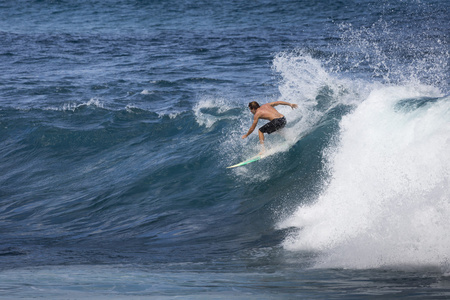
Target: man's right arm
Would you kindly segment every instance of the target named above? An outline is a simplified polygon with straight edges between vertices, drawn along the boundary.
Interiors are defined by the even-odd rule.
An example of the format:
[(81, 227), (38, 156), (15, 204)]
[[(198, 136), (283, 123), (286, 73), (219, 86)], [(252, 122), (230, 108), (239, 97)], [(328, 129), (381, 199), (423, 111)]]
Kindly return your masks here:
[(253, 123), (248, 132), (248, 133), (242, 136), (242, 139), (244, 139), (250, 135), (255, 129), (257, 125), (259, 119), (259, 115), (257, 114), (255, 114)]

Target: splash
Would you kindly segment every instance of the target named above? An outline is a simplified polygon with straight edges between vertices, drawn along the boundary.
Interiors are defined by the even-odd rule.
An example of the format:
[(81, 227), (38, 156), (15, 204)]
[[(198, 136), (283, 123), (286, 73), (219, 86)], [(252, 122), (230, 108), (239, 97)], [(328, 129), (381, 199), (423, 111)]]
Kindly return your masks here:
[(413, 83), (443, 87), (448, 86), (448, 59), (449, 55), (448, 44), (436, 31), (440, 26), (448, 26), (444, 24), (432, 24), (430, 20), (435, 20), (433, 13), (428, 12), (430, 19), (426, 19), (426, 13), (417, 8), (418, 12), (410, 12), (415, 18), (423, 20), (416, 25), (422, 29), (413, 31), (394, 21), (387, 21), (382, 18), (368, 27), (355, 28), (350, 24), (343, 24), (339, 26), (341, 33), (341, 41), (332, 59), (330, 68), (339, 73), (352, 73), (361, 76), (360, 72), (371, 76), (366, 80), (376, 80), (388, 84), (409, 84)]
[(281, 112), (287, 116), (290, 130), (289, 128), (284, 135), (290, 145), (292, 145), (299, 141), (305, 134), (319, 124), (322, 118), (331, 110), (339, 105), (352, 105), (359, 104), (362, 100), (361, 96), (367, 93), (369, 85), (362, 86), (356, 81), (349, 81), (344, 78), (336, 76), (326, 68), (320, 60), (301, 50), (297, 50), (290, 52), (284, 52), (277, 55), (274, 59), (273, 68), (280, 76), (279, 89), (280, 95), (277, 100), (290, 102), (298, 105), (298, 109), (292, 111), (290, 108), (279, 106)]

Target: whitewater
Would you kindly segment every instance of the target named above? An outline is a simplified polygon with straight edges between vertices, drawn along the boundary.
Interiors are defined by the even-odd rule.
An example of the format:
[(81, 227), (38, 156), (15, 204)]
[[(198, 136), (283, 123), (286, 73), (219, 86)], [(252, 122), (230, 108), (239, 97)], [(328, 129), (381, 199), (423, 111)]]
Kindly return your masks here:
[(311, 199), (312, 204), (303, 205), (291, 216), (280, 223), (281, 227), (293, 226), (301, 228), (300, 232), (288, 238), (284, 243), (285, 248), (292, 250), (318, 251), (324, 254), (317, 263), (322, 267), (373, 268), (397, 265), (414, 267), (431, 266), (442, 268), (443, 272), (448, 272), (448, 246), (450, 242), (446, 233), (450, 229), (447, 220), (450, 196), (449, 191), (450, 158), (448, 148), (450, 141), (450, 114), (449, 97), (441, 97), (437, 91), (426, 87), (407, 86), (377, 88), (351, 113), (341, 118), (339, 134), (325, 151), (327, 172), (323, 189), (316, 199)]

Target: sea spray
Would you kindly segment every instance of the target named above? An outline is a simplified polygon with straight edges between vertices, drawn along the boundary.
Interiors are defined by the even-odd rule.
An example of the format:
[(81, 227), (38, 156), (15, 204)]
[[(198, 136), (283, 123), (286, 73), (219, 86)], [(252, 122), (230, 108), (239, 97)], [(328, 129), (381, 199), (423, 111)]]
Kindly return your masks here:
[[(399, 31), (398, 26), (402, 26), (395, 20), (387, 20), (381, 18), (370, 26), (355, 28), (352, 24), (344, 23), (340, 24), (341, 35), (338, 50), (333, 50), (333, 57), (327, 61), (327, 65), (330, 69), (339, 74), (346, 74), (354, 80), (361, 80), (360, 70), (368, 76), (367, 81), (377, 80), (386, 84), (409, 84), (413, 83), (430, 85), (440, 87), (448, 86), (448, 63), (449, 51), (447, 42), (435, 34), (435, 24), (430, 24), (437, 14), (445, 14), (445, 10), (432, 12), (415, 8), (407, 13), (411, 15), (411, 17), (422, 20), (416, 24), (420, 28), (420, 32), (407, 30)], [(355, 76), (349, 75), (353, 73), (358, 74)]]

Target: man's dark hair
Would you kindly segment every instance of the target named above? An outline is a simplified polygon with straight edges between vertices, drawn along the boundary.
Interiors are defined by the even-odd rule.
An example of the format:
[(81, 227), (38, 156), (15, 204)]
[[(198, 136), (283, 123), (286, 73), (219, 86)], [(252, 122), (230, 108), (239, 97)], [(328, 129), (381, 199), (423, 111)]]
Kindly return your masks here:
[(249, 106), (250, 110), (255, 109), (257, 109), (261, 106), (255, 101), (251, 101), (253, 102), (250, 102), (248, 106)]

